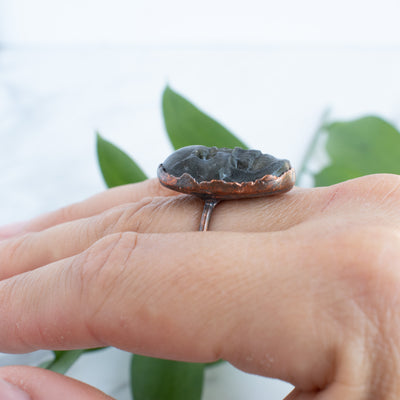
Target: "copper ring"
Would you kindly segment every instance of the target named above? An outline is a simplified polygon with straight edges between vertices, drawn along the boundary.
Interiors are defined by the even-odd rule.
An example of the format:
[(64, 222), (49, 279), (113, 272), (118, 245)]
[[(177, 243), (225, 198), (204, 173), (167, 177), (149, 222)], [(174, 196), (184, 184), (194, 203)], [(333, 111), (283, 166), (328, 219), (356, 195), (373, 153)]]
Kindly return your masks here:
[(246, 150), (237, 147), (233, 149), (210, 147), (196, 145), (182, 148), (171, 154), (158, 168), (157, 174), (161, 184), (170, 189), (202, 198), (205, 202), (199, 226), (199, 231), (208, 231), (211, 215), (216, 205), (222, 200), (249, 198), (275, 195), (289, 191), (295, 184), (295, 173), (288, 160), (281, 160), (267, 154), (263, 154), (257, 150)]

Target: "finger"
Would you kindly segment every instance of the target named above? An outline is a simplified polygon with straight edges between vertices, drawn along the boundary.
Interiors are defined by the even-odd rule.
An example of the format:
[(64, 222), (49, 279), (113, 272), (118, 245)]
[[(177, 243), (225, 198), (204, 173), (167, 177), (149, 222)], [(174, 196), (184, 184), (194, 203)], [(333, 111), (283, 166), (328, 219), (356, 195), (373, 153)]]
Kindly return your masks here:
[(288, 396), (286, 396), (284, 400), (313, 400), (317, 398), (317, 396), (318, 392), (310, 393), (311, 392), (306, 393), (302, 391), (300, 391), (295, 388), (294, 390), (290, 392)]
[(91, 386), (65, 376), (43, 369), (25, 366), (13, 366), (9, 367), (4, 367), (0, 368), (0, 379), (10, 383), (15, 387), (7, 390), (14, 390), (13, 397), (1, 397), (1, 390), (2, 386), (0, 383), (0, 398), (7, 400), (43, 400), (66, 399), (93, 400), (111, 400), (113, 399)]
[[(310, 282), (323, 287), (327, 282), (318, 282), (321, 260), (313, 256), (313, 251), (325, 244), (328, 259), (337, 262), (331, 239), (327, 234), (323, 244), (286, 233), (247, 234), (209, 232), (209, 234), (189, 233), (163, 235), (127, 233), (105, 237), (82, 254), (0, 282), (0, 316), (2, 323), (0, 334), (0, 352), (26, 352), (42, 348), (61, 349), (113, 346), (138, 354), (196, 362), (209, 362), (224, 358), (245, 370), (300, 383), (311, 373), (315, 382), (326, 380), (324, 374), (333, 360), (332, 347), (327, 345), (334, 333), (308, 329), (315, 323), (314, 314), (303, 310), (312, 310), (315, 303), (323, 309), (324, 303), (303, 294), (310, 293)], [(301, 255), (309, 256), (313, 265), (304, 267)]]
[(17, 386), (15, 386), (6, 381), (2, 379), (0, 379), (0, 398), (3, 400), (31, 400), (31, 398), (27, 393), (23, 391)]
[[(38, 217), (28, 222), (21, 222), (0, 228), (0, 240), (18, 235), (27, 232), (36, 232), (58, 224), (92, 216), (100, 213), (112, 207), (120, 205), (139, 201), (147, 197), (170, 196), (175, 196), (179, 193), (162, 187), (157, 179), (152, 179), (139, 183), (117, 187), (96, 195), (88, 199)], [(340, 200), (357, 200), (357, 195), (372, 199), (377, 196), (381, 199), (394, 201), (398, 204), (399, 192), (399, 176), (390, 174), (378, 174), (351, 180), (338, 185), (334, 185), (324, 192), (326, 196), (315, 203), (311, 196), (307, 196), (308, 203), (302, 202), (298, 205), (294, 202), (286, 204), (286, 209), (279, 212), (279, 220), (275, 219), (270, 226), (270, 230), (284, 229), (288, 219), (288, 225), (292, 225), (293, 217), (297, 215), (301, 218), (310, 211), (314, 214), (318, 211), (324, 212), (332, 204), (340, 204)], [(270, 214), (276, 215), (274, 206), (281, 205), (274, 200), (283, 196), (275, 196), (256, 200), (241, 200), (245, 206), (249, 201), (253, 202), (258, 201), (264, 203), (264, 209), (260, 209), (262, 216)], [(229, 205), (235, 207), (236, 201), (222, 202), (223, 206), (219, 205), (218, 210), (225, 208), (226, 212), (230, 211)], [(287, 196), (294, 193), (295, 189), (290, 193), (282, 197), (287, 200)], [(298, 201), (298, 197), (291, 200)], [(275, 226), (276, 221), (280, 222)], [(241, 217), (240, 212), (237, 217)], [(396, 211), (395, 216), (399, 215)]]
[[(80, 253), (89, 247), (98, 240), (110, 234), (132, 231), (142, 233), (160, 233), (197, 231), (204, 202), (194, 196), (180, 195), (181, 196), (148, 198), (135, 203), (126, 204), (107, 210), (100, 214), (90, 217), (60, 224), (38, 232), (33, 232), (11, 239), (0, 242), (0, 279), (4, 279), (9, 277)], [(324, 195), (319, 194), (323, 189), (312, 190), (298, 189), (287, 195), (278, 196), (273, 200), (269, 198), (223, 202), (216, 207), (210, 228), (215, 231), (232, 231), (253, 232), (270, 231), (286, 229), (300, 222), (318, 209), (317, 203), (323, 202)]]
[(39, 231), (58, 224), (98, 214), (109, 208), (117, 206), (121, 204), (139, 201), (145, 197), (162, 196), (173, 196), (179, 194), (160, 185), (158, 179), (150, 179), (143, 182), (116, 187), (95, 195), (87, 199), (40, 216), (29, 221), (12, 224), (0, 228), (0, 240), (26, 232)]
[[(180, 195), (165, 197), (145, 198), (138, 202), (121, 205), (94, 216), (61, 224), (39, 232), (30, 233), (20, 237), (0, 242), (0, 280), (80, 253), (101, 238), (111, 234), (132, 231), (142, 233), (159, 233), (197, 231), (204, 202), (192, 196)], [(390, 199), (386, 192), (391, 193), (393, 176), (364, 177), (363, 178), (324, 188), (306, 189), (297, 188), (286, 194), (273, 197), (222, 202), (214, 209), (210, 229), (216, 231), (265, 232), (286, 230), (307, 221), (324, 219), (325, 224), (332, 227), (341, 220), (340, 215), (346, 214), (346, 222), (349, 226), (362, 224), (369, 225), (376, 219), (379, 224), (395, 225), (400, 223), (399, 215), (391, 209), (397, 210), (397, 201), (390, 208), (382, 206), (382, 198)]]

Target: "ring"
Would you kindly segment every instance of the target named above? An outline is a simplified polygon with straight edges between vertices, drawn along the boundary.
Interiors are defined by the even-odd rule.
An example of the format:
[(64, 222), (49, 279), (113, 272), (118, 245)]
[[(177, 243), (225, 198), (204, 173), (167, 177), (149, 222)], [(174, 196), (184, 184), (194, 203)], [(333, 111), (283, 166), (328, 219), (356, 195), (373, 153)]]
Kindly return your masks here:
[(279, 159), (258, 150), (247, 150), (237, 147), (233, 149), (226, 148), (208, 147), (200, 145), (194, 145), (181, 148), (174, 152), (158, 167), (157, 174), (161, 184), (169, 189), (199, 197), (205, 201), (199, 227), (199, 231), (208, 231), (211, 215), (216, 205), (222, 200), (238, 199), (268, 196), (283, 193), (291, 190), (295, 182), (295, 173), (289, 161), (285, 159)]

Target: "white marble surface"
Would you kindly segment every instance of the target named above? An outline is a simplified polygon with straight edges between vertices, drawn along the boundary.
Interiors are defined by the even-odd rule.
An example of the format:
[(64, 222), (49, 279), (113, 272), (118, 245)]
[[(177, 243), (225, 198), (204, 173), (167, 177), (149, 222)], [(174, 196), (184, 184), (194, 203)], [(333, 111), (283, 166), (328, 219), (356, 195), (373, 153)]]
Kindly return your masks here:
[[(33, 216), (83, 198), (104, 189), (95, 158), (95, 129), (130, 153), (150, 176), (154, 176), (157, 165), (171, 150), (165, 135), (160, 110), (160, 98), (164, 85), (168, 83), (229, 127), (251, 146), (276, 155), (289, 158), (298, 167), (305, 149), (323, 111), (329, 107), (333, 118), (352, 118), (367, 113), (379, 114), (400, 125), (400, 119), (400, 47), (296, 47), (292, 46), (214, 47), (63, 47), (3, 48), (0, 53), (0, 225)], [(207, 372), (204, 399), (282, 399), (290, 387), (279, 382), (244, 374), (225, 364)], [(71, 375), (95, 385), (121, 400), (131, 398), (127, 387), (129, 355), (116, 349), (84, 356), (71, 370)], [(0, 365), (23, 362), (33, 364), (45, 354), (41, 352), (31, 356), (0, 356)]]

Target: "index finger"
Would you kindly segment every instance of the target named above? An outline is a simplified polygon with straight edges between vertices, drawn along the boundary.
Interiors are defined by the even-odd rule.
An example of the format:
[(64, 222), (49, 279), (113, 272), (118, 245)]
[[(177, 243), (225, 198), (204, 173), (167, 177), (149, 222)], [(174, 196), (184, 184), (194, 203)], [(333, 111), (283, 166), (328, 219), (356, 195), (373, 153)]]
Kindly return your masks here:
[[(300, 313), (309, 306), (310, 296), (303, 296), (311, 280), (307, 274), (310, 269), (315, 281), (315, 270), (320, 270), (320, 259), (315, 260), (315, 268), (304, 268), (298, 254), (308, 255), (315, 247), (310, 247), (307, 239), (294, 241), (285, 233), (246, 234), (210, 232), (204, 235), (200, 232), (171, 234), (138, 234), (130, 233), (111, 235), (99, 241), (84, 253), (0, 282), (0, 314), (2, 322), (0, 333), (0, 350), (8, 352), (24, 352), (42, 348), (61, 349), (113, 346), (138, 354), (194, 362), (208, 362), (223, 358), (248, 371), (290, 380), (286, 366), (295, 350), (300, 366), (295, 367), (303, 372), (305, 359), (311, 354), (317, 358), (308, 364), (319, 372), (320, 351), (317, 337), (327, 337), (321, 334), (311, 338), (306, 347), (303, 340), (293, 343), (296, 337), (305, 338), (314, 319), (300, 321), (292, 315)], [(264, 354), (281, 361), (270, 364)], [(331, 240), (323, 239), (329, 250)]]

